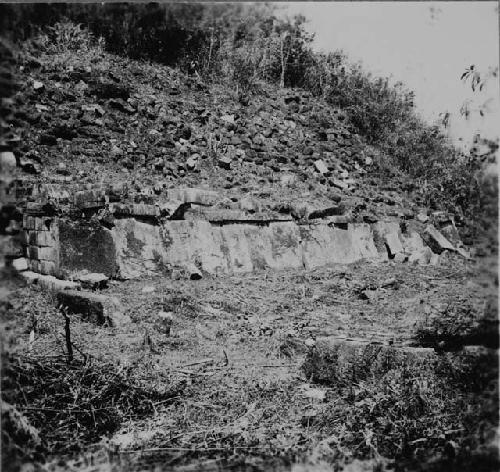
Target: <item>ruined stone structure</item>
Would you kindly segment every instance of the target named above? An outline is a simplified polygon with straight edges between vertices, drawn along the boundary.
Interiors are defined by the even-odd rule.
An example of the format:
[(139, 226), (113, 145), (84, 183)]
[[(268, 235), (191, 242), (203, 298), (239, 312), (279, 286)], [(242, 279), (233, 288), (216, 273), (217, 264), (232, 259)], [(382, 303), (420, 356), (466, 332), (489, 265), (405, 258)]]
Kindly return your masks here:
[[(31, 201), (27, 202), (22, 223), (22, 248), (17, 247), (12, 256), (23, 254), (27, 261), (26, 268), (33, 272), (68, 280), (82, 270), (122, 279), (129, 279), (158, 274), (171, 276), (177, 272), (188, 274), (193, 271), (213, 275), (227, 275), (269, 269), (310, 269), (336, 263), (350, 263), (362, 260), (382, 260), (393, 259), (424, 264), (437, 263), (438, 253), (445, 249), (454, 251), (454, 246), (435, 228), (416, 221), (407, 222), (397, 219), (367, 223), (351, 220), (345, 215), (336, 215), (335, 208), (314, 208), (304, 215), (300, 210), (285, 212), (219, 208), (223, 197), (220, 193), (203, 189), (184, 188), (168, 190), (168, 200), (154, 204), (138, 203), (122, 189), (112, 187), (73, 191), (51, 185), (39, 185), (32, 193)], [(240, 201), (239, 206), (244, 208), (245, 202)]]

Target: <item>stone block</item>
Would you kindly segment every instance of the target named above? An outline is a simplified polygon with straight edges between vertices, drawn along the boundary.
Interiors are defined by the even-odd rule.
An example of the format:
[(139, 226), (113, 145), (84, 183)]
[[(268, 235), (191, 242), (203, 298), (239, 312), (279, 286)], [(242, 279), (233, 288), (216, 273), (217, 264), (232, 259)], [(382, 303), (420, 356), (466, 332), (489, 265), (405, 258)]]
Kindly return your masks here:
[(225, 155), (226, 156), (221, 156), (217, 159), (217, 163), (219, 167), (224, 168), (222, 169), (230, 170), (231, 166), (232, 159), (229, 156)]
[(36, 282), (40, 276), (40, 274), (29, 270), (28, 270), (21, 272), (21, 275), (27, 283), (36, 283)]
[(39, 259), (39, 247), (37, 246), (28, 246), (27, 249), (27, 255), (29, 259)]
[(116, 250), (111, 231), (105, 228), (96, 222), (90, 222), (70, 221), (60, 220), (59, 225), (59, 267), (62, 273), (72, 273), (84, 270), (88, 270), (89, 272), (102, 273), (110, 278), (117, 274)]
[(22, 257), (24, 255), (23, 246), (20, 238), (16, 236), (6, 236), (0, 235), (0, 255), (5, 257), (12, 258)]
[(391, 232), (386, 234), (385, 233), (384, 241), (385, 239), (385, 244), (387, 248), (388, 252), (390, 258), (394, 258), (396, 255), (404, 252), (403, 246), (397, 232)]
[(311, 210), (307, 217), (310, 219), (323, 218), (331, 216), (339, 216), (345, 214), (345, 206), (341, 204), (336, 205), (324, 208), (316, 209)]
[(405, 369), (409, 367), (415, 370), (424, 372), (432, 369), (437, 361), (437, 355), (433, 349), (427, 348), (397, 347), (380, 343), (374, 343), (367, 340), (328, 337), (317, 339), (315, 347), (309, 351), (303, 366), (306, 376), (316, 382), (339, 386), (345, 386), (362, 381), (380, 378), (393, 369)]
[(320, 159), (315, 161), (314, 162), (315, 169), (321, 174), (324, 175), (328, 175), (331, 173), (330, 172), (323, 160)]
[(78, 207), (84, 209), (98, 208), (105, 205), (105, 194), (103, 190), (83, 190), (75, 192), (73, 199), (73, 204)]
[(70, 202), (70, 193), (60, 185), (54, 184), (46, 184), (42, 186), (41, 193), (46, 196), (49, 200), (54, 201), (58, 203), (66, 204)]
[[(443, 380), (448, 380), (463, 385), (473, 380), (479, 392), (498, 378), (498, 350), (479, 346), (466, 346), (457, 351), (437, 352), (432, 348), (391, 345), (371, 342), (365, 339), (345, 339), (330, 337), (316, 339), (316, 345), (310, 349), (302, 367), (307, 377), (315, 382), (328, 385), (334, 388), (347, 388), (359, 382), (377, 382), (388, 374), (392, 380), (391, 372), (397, 372), (396, 377), (402, 375), (417, 382), (419, 378), (425, 381), (427, 390), (431, 392), (434, 387), (440, 388)], [(488, 373), (479, 379), (477, 373), (477, 365), (487, 365), (492, 366)]]
[(338, 188), (342, 190), (348, 190), (349, 188), (349, 184), (345, 181), (344, 181), (337, 179), (333, 179), (331, 182), (333, 186)]
[(29, 259), (28, 262), (29, 267), (30, 271), (36, 272), (39, 273), (40, 271), (40, 261), (31, 259)]
[(28, 268), (28, 263), (26, 259), (24, 258), (17, 258), (12, 261), (12, 266), (15, 270), (19, 272), (26, 271)]
[(432, 225), (428, 225), (425, 229), (422, 237), (426, 243), (432, 250), (435, 253), (440, 254), (446, 250), (454, 251), (455, 249), (453, 245)]
[(80, 314), (84, 320), (92, 322), (101, 325), (106, 324), (113, 325), (113, 317), (117, 318), (115, 314), (119, 312), (120, 308), (118, 300), (114, 298), (83, 291), (69, 290), (65, 290), (57, 292), (56, 299), (57, 306), (66, 310), (70, 314)]
[(35, 284), (41, 288), (45, 290), (57, 291), (62, 290), (70, 290), (68, 289), (76, 290), (81, 286), (75, 282), (58, 279), (51, 275), (45, 275), (31, 271), (24, 271), (19, 274), (25, 279), (25, 281), (30, 284)]
[(109, 211), (113, 214), (117, 216), (126, 216), (149, 217), (160, 217), (160, 208), (155, 205), (150, 205), (141, 203), (137, 204), (114, 203), (109, 205)]
[(219, 192), (214, 191), (205, 189), (193, 188), (180, 188), (176, 189), (172, 189), (168, 191), (169, 199), (175, 200), (179, 200), (185, 203), (193, 203), (201, 205), (210, 206), (215, 204), (220, 198)]
[(55, 261), (41, 260), (39, 262), (39, 272), (43, 274), (50, 275), (55, 275), (57, 272), (57, 264)]
[(57, 262), (57, 251), (55, 247), (39, 247), (38, 250), (38, 259), (40, 260)]
[(34, 228), (30, 228), (30, 229), (34, 229), (37, 231), (52, 231), (54, 228), (54, 224), (56, 223), (56, 219), (52, 217), (34, 217)]
[(23, 225), (24, 229), (31, 230), (35, 230), (35, 217), (27, 215), (24, 215), (23, 220)]
[(36, 244), (40, 247), (52, 247), (57, 245), (56, 235), (52, 232), (46, 231), (42, 231), (40, 232), (36, 232), (35, 234), (35, 238)]
[(45, 290), (52, 291), (71, 290), (75, 290), (79, 288), (79, 284), (75, 282), (63, 280), (57, 278), (51, 275), (41, 275), (36, 279), (36, 284)]
[(93, 290), (106, 288), (108, 283), (109, 279), (106, 275), (98, 273), (87, 273), (83, 274), (79, 274), (76, 278), (81, 284), (84, 289), (88, 289)]

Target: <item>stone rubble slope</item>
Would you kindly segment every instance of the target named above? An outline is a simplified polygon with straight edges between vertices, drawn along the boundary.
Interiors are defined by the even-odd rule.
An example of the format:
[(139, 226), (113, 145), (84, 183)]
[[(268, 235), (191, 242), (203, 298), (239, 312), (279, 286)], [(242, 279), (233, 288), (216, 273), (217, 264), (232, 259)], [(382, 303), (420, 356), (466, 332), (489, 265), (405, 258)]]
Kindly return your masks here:
[(378, 154), (356, 134), (342, 110), (332, 108), (306, 91), (264, 87), (248, 101), (238, 100), (235, 93), (162, 66), (145, 64), (106, 54), (91, 52), (76, 57), (65, 54), (24, 58), (18, 74), (20, 89), (7, 106), (15, 109), (12, 125), (16, 133), (10, 142), (17, 162), (16, 177), (7, 188), (7, 199), (13, 208), (5, 256), (21, 269), (71, 280), (82, 269), (112, 277), (127, 278), (160, 272), (172, 274), (176, 267), (189, 273), (229, 274), (267, 268), (314, 268), (321, 264), (353, 262), (365, 258), (437, 264), (439, 254), (447, 249), (468, 256), (461, 243), (453, 216), (440, 212), (429, 213), (408, 191), (412, 186), (397, 176), (384, 185), (373, 169)]

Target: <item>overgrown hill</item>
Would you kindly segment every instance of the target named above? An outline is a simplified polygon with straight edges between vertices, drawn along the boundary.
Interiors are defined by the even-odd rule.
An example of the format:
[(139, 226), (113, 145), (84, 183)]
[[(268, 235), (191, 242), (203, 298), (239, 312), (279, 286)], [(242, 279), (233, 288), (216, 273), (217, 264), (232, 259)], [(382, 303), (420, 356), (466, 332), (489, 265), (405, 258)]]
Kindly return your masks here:
[(344, 110), (332, 107), (303, 89), (284, 89), (262, 82), (257, 91), (245, 95), (216, 84), (207, 84), (195, 75), (189, 75), (163, 65), (141, 62), (110, 54), (93, 47), (77, 51), (23, 55), (18, 78), (20, 89), (13, 102), (15, 131), (21, 140), (16, 157), (25, 179), (43, 183), (58, 183), (70, 188), (92, 187), (99, 184), (126, 183), (134, 191), (160, 200), (168, 188), (182, 186), (203, 186), (221, 190), (234, 201), (245, 195), (254, 195), (265, 207), (277, 209), (297, 199), (328, 203), (343, 201), (354, 218), (369, 220), (385, 216), (415, 216), (426, 202), (412, 193), (415, 187), (410, 178), (381, 168), (383, 156), (357, 133)]
[(270, 5), (150, 5), (54, 5), (43, 11), (35, 5), (2, 7), (5, 29), (20, 50), (16, 78), (21, 88), (13, 100), (4, 103), (16, 116), (10, 123), (10, 144), (24, 177), (37, 182), (58, 182), (70, 187), (126, 182), (133, 190), (160, 200), (166, 189), (173, 186), (207, 186), (225, 191), (230, 206), (245, 193), (259, 199), (263, 207), (285, 208), (291, 200), (342, 203), (351, 218), (369, 221), (388, 215), (411, 218), (423, 208), (429, 211), (444, 210), (452, 213), (466, 243), (473, 243), (484, 228), (496, 233), (496, 185), (484, 186), (478, 173), (483, 162), (473, 153), (464, 156), (450, 145), (437, 127), (422, 123), (413, 107), (413, 94), (401, 84), (391, 85), (388, 79), (373, 77), (357, 65), (350, 64), (343, 53), (317, 54), (311, 49), (312, 39), (304, 18), (280, 19)]

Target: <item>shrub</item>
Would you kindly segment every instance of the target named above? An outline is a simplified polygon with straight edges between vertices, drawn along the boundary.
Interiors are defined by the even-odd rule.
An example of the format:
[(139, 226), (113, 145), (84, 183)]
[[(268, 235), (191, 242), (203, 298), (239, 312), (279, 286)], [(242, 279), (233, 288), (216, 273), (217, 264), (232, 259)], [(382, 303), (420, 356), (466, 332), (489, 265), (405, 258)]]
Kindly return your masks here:
[(103, 47), (103, 39), (96, 40), (93, 34), (87, 29), (82, 27), (82, 25), (73, 23), (68, 21), (57, 22), (54, 26), (47, 28), (45, 33), (41, 34), (38, 38), (38, 43), (42, 49), (49, 53), (58, 53), (68, 51), (87, 51), (94, 46)]

